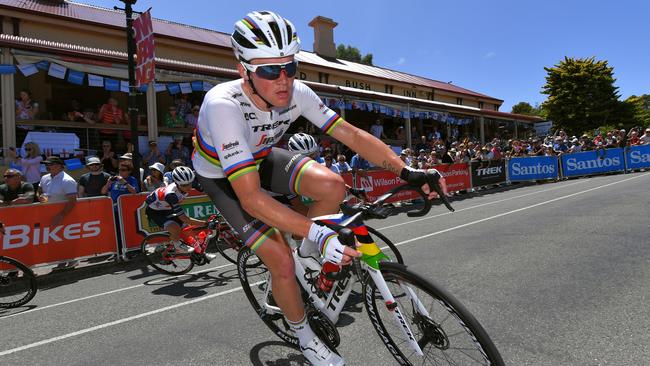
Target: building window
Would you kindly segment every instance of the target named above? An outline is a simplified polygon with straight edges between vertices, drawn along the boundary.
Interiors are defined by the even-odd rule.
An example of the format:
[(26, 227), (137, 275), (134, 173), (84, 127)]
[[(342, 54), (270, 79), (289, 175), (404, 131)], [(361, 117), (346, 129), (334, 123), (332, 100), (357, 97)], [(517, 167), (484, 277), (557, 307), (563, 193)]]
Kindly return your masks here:
[(499, 105), (495, 104), (494, 106), (494, 110), (497, 111), (499, 110)]
[(456, 97), (456, 103), (459, 105), (463, 105), (463, 98), (458, 97), (457, 99)]
[(318, 75), (319, 79), (319, 83), (329, 84), (329, 74), (327, 73), (319, 72)]
[(484, 102), (480, 101), (478, 103), (478, 107), (479, 109), (483, 109), (484, 107)]
[(392, 94), (393, 92), (393, 86), (391, 85), (386, 84), (385, 87), (385, 92), (389, 94)]

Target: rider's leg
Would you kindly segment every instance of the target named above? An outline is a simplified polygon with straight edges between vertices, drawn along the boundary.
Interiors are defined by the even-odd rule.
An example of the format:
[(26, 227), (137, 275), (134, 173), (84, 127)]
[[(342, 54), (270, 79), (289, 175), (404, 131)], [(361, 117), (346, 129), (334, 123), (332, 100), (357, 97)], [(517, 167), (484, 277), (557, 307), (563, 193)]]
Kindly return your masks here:
[(190, 253), (194, 251), (194, 248), (180, 241), (180, 234), (181, 228), (179, 224), (173, 221), (168, 221), (165, 225), (165, 229), (169, 232), (170, 236), (170, 241), (174, 246), (180, 253)]
[(300, 185), (300, 193), (314, 200), (313, 204), (309, 208), (308, 216), (313, 217), (330, 214), (338, 212), (340, 203), (345, 199), (345, 184), (341, 176), (333, 172), (327, 168), (319, 164), (312, 164), (304, 173)]

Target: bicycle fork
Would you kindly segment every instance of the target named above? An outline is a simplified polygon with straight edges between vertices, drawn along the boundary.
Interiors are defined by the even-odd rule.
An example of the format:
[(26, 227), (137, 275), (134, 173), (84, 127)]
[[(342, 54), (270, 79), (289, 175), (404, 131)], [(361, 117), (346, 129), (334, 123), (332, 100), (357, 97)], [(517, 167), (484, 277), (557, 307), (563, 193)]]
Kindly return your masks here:
[[(387, 285), (385, 280), (380, 271), (372, 268), (368, 266), (367, 270), (384, 300), (385, 305), (388, 311), (392, 313), (395, 321), (403, 332), (404, 335), (415, 352), (420, 356), (424, 355), (415, 337), (402, 313), (398, 304), (395, 300)], [(418, 305), (417, 306), (420, 311), (423, 307), (421, 303), (413, 291), (407, 286), (402, 286), (400, 283), (400, 287), (406, 287), (405, 291), (413, 303)]]

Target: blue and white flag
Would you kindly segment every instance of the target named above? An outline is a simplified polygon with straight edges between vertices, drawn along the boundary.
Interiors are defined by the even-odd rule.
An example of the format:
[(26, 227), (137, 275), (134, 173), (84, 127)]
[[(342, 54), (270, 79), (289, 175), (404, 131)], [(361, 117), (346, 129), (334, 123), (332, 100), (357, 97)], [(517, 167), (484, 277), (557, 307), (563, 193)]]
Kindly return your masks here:
[(171, 84), (167, 84), (167, 88), (170, 94), (173, 95), (180, 93), (181, 91), (179, 84), (175, 83), (169, 83)]
[(203, 91), (207, 92), (208, 91), (214, 87), (214, 84), (207, 82), (203, 82)]
[(92, 74), (88, 74), (88, 82), (89, 86), (94, 87), (103, 87), (104, 85), (104, 78), (101, 76), (96, 75)]
[(18, 68), (25, 77), (30, 76), (39, 72), (35, 64), (23, 64), (21, 65), (17, 65)]
[(192, 88), (190, 83), (181, 83), (179, 84), (182, 95), (183, 94), (191, 94), (192, 92)]
[(73, 84), (79, 85), (83, 85), (83, 84), (85, 73), (79, 71), (73, 70), (69, 70), (68, 74), (67, 81)]
[(120, 84), (119, 80), (112, 79), (108, 78), (105, 78), (105, 86), (104, 84), (105, 90), (112, 91), (120, 91)]
[(125, 93), (129, 93), (129, 85), (128, 81), (121, 80), (120, 83), (120, 91)]
[(191, 87), (192, 91), (203, 91), (203, 81), (192, 81), (191, 83)]
[(56, 63), (51, 63), (48, 70), (48, 75), (49, 75), (56, 78), (63, 79), (65, 78), (65, 73), (66, 75), (67, 68), (61, 65), (55, 64)]

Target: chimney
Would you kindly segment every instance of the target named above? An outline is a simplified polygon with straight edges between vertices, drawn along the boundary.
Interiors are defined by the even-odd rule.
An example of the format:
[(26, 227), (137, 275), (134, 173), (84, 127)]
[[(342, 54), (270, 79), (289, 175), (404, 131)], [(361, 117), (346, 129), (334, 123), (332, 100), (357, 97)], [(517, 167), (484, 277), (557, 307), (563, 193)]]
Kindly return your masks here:
[(317, 16), (311, 20), (308, 25), (314, 28), (314, 40), (313, 49), (315, 53), (323, 57), (330, 58), (336, 58), (336, 49), (333, 37), (333, 30), (338, 24), (331, 19), (321, 16)]

